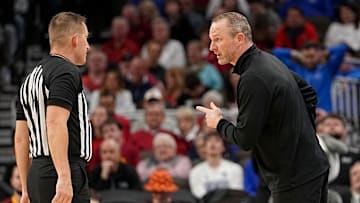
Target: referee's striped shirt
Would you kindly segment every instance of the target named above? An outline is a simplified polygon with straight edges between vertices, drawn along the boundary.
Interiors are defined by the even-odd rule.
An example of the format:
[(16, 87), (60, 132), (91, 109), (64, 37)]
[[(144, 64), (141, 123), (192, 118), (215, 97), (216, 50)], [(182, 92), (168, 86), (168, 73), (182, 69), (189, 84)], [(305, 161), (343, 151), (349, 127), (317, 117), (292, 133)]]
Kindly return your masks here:
[(68, 157), (80, 157), (89, 162), (92, 154), (91, 141), (92, 143), (92, 131), (87, 112), (87, 103), (83, 92), (81, 76), (76, 66), (60, 56), (48, 56), (41, 61), (25, 79), (20, 88), (18, 97), (17, 108), (17, 120), (26, 120), (28, 125), (30, 138), (30, 156), (33, 158), (50, 156), (47, 134), (46, 123), (46, 107), (49, 105), (56, 105), (67, 109), (71, 112), (68, 122), (68, 132), (69, 140)]

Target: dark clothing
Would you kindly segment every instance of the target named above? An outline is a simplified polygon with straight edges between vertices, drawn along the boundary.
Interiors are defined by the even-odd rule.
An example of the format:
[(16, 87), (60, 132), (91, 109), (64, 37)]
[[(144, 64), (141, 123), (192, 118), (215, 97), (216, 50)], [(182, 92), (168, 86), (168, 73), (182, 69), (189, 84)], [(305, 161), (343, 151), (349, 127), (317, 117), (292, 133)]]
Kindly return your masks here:
[(350, 150), (345, 154), (340, 154), (339, 156), (339, 160), (340, 170), (338, 175), (333, 181), (329, 182), (329, 188), (335, 191), (342, 197), (344, 203), (345, 202), (351, 202), (349, 201), (345, 201), (345, 200), (350, 198), (351, 197), (350, 184), (350, 169), (353, 164), (357, 161), (360, 160), (360, 156), (359, 149), (355, 148), (350, 148)]
[(21, 86), (19, 93), (19, 100), (17, 103), (17, 120), (27, 120), (30, 134), (30, 154), (32, 158), (41, 157), (49, 157), (50, 155), (47, 138), (46, 123), (46, 109), (48, 105), (53, 105), (65, 108), (71, 112), (67, 123), (69, 140), (68, 157), (80, 157), (88, 161), (90, 160), (92, 151), (91, 147), (92, 133), (91, 127), (87, 113), (87, 103), (83, 91), (81, 76), (78, 67), (60, 56), (48, 56), (43, 59), (25, 79)]
[(241, 148), (245, 150), (253, 149), (254, 155), (258, 165), (260, 173), (272, 193), (280, 192), (293, 189), (322, 175), (328, 170), (329, 164), (326, 156), (319, 145), (305, 101), (310, 98), (302, 95), (301, 87), (295, 79), (293, 74), (289, 71), (285, 65), (272, 55), (259, 50), (253, 45), (239, 58), (233, 72), (241, 75), (237, 90), (237, 101), (239, 112), (236, 126), (222, 118), (218, 124), (217, 129), (225, 138), (234, 142)]
[(97, 165), (90, 173), (89, 176), (90, 184), (89, 182), (90, 187), (98, 191), (114, 189), (119, 189), (138, 190), (142, 190), (142, 185), (139, 177), (135, 169), (130, 166), (123, 163), (119, 162), (119, 166), (117, 171), (109, 176), (108, 180), (105, 180), (101, 178), (101, 164)]
[(310, 203), (327, 203), (327, 197), (328, 193), (327, 189), (328, 173), (326, 173), (321, 176), (314, 179), (296, 188), (291, 190), (278, 193), (272, 195), (274, 202), (279, 203), (305, 203), (303, 202)]
[(331, 183), (330, 181), (330, 185), (340, 185), (347, 186), (347, 188), (350, 184), (350, 169), (351, 167), (355, 162), (360, 160), (360, 154), (359, 149), (351, 148), (350, 148), (348, 152), (345, 154), (340, 154), (339, 157), (340, 164), (339, 162), (340, 168), (340, 170), (338, 175)]
[[(58, 178), (56, 170), (53, 164), (51, 159), (47, 157), (42, 157), (33, 159), (31, 167), (29, 171), (28, 178), (28, 191), (31, 203), (49, 203), (54, 198), (56, 189), (57, 178)], [(72, 181), (73, 192), (73, 196), (72, 203), (90, 203), (90, 198), (88, 185), (88, 181), (86, 173), (86, 161), (82, 159), (78, 158), (69, 159)]]
[(57, 173), (50, 156), (50, 152), (47, 135), (46, 114), (46, 108), (50, 105), (58, 106), (67, 109), (70, 113), (67, 123), (68, 135), (68, 146), (67, 155), (64, 151), (64, 156), (68, 156), (71, 172), (71, 179), (73, 187), (73, 202), (80, 203), (85, 202), (89, 202), (89, 193), (85, 168), (92, 155), (91, 143), (92, 139), (92, 132), (90, 122), (87, 113), (87, 103), (83, 91), (81, 76), (78, 67), (60, 55), (50, 55), (41, 60), (34, 69), (25, 79), (20, 88), (19, 95), (19, 100), (17, 103), (17, 120), (26, 120), (28, 124), (30, 145), (30, 155), (33, 159), (29, 174), (28, 181), (29, 195), (31, 202), (40, 203), (49, 203), (54, 196), (56, 191)]

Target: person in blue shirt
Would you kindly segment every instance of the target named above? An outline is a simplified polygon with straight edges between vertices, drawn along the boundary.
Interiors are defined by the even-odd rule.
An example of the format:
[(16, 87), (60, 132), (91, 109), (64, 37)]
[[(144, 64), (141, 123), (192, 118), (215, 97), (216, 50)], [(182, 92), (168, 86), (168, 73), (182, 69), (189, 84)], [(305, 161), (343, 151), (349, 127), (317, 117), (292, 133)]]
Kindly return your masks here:
[(323, 16), (331, 19), (332, 18), (334, 17), (334, 6), (335, 6), (339, 4), (344, 0), (287, 0), (279, 6), (279, 12), (282, 17), (285, 16), (287, 9), (293, 6), (297, 6), (301, 8), (304, 12), (304, 16), (309, 17), (316, 17)]
[(322, 45), (314, 42), (307, 42), (299, 51), (286, 48), (276, 48), (273, 50), (273, 54), (278, 57), (281, 61), (287, 65), (287, 67), (297, 73), (313, 87), (318, 95), (319, 100), (318, 107), (328, 112), (332, 112), (331, 105), (331, 98), (330, 94), (331, 84), (334, 78), (338, 72), (346, 52), (348, 49), (346, 45), (342, 44), (332, 47), (328, 49), (324, 49)]

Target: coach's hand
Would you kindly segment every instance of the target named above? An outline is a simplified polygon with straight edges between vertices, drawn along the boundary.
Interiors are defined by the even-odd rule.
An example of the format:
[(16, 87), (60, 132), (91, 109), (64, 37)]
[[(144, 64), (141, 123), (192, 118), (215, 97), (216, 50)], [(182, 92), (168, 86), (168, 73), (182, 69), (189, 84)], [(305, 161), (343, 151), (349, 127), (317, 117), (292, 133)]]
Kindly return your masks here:
[(56, 186), (56, 192), (55, 196), (52, 201), (52, 203), (71, 203), (73, 195), (73, 191), (71, 179), (70, 177), (59, 177)]
[(201, 106), (197, 106), (196, 109), (206, 114), (205, 117), (207, 126), (211, 128), (216, 128), (218, 123), (223, 117), (220, 107), (219, 109), (212, 101), (210, 104), (210, 108), (208, 108)]
[(27, 193), (22, 193), (20, 200), (20, 203), (30, 203), (30, 201)]

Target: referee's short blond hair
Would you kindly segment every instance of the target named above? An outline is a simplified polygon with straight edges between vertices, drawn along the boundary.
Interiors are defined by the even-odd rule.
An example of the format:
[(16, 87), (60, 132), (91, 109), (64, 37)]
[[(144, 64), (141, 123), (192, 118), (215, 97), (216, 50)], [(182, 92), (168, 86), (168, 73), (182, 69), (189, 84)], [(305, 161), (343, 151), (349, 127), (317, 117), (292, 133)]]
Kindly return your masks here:
[(57, 44), (63, 44), (66, 40), (66, 38), (70, 37), (74, 34), (78, 32), (81, 32), (83, 28), (83, 24), (87, 23), (86, 22), (86, 18), (84, 16), (71, 12), (61, 12), (52, 17), (52, 18), (49, 24), (48, 30), (50, 47), (52, 47)]

